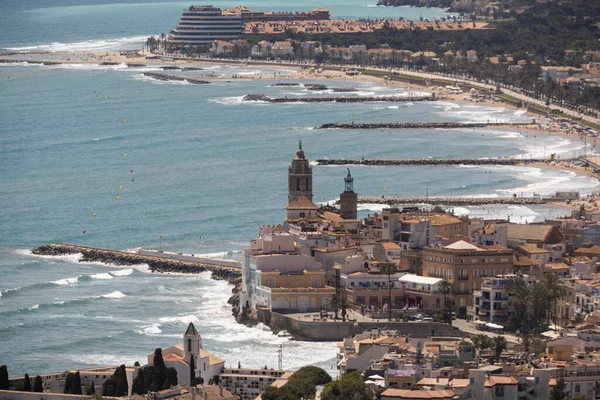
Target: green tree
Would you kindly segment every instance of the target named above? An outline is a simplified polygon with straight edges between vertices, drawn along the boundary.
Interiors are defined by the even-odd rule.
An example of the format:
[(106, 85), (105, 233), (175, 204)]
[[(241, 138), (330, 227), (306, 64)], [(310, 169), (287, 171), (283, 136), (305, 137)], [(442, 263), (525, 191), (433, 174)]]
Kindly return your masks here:
[(94, 382), (90, 382), (92, 383), (85, 386), (85, 392), (86, 396), (95, 395), (95, 386)]
[(338, 313), (340, 304), (340, 300), (341, 296), (337, 293), (332, 295), (330, 299), (327, 300), (327, 307), (328, 309), (332, 309), (334, 312), (334, 319), (337, 320), (338, 318)]
[(125, 365), (122, 365), (117, 368), (113, 377), (117, 383), (115, 392), (117, 397), (127, 396), (128, 392), (128, 387), (126, 371)]
[(39, 393), (43, 392), (43, 384), (42, 379), (40, 375), (37, 375), (34, 379), (33, 388), (33, 392), (39, 392)]
[(134, 366), (136, 367), (140, 367), (140, 365), (139, 361), (135, 361)]
[(397, 274), (398, 270), (397, 265), (387, 262), (389, 263), (384, 263), (379, 267), (380, 273), (387, 274), (388, 278), (388, 297), (389, 301), (388, 306), (389, 316), (388, 318), (390, 322), (392, 319), (393, 308), (393, 304), (391, 292), (392, 288), (391, 281), (391, 275)]
[(507, 347), (507, 341), (505, 337), (503, 336), (498, 335), (493, 338), (494, 347), (494, 353), (497, 361), (499, 361), (502, 353)]
[(144, 395), (145, 393), (144, 374), (144, 370), (140, 369), (137, 374), (132, 383), (132, 393), (135, 394)]
[(331, 377), (323, 369), (312, 366), (306, 366), (295, 372), (289, 379), (287, 384), (280, 388), (275, 388), (269, 389), (261, 396), (265, 400), (288, 400), (306, 398), (314, 398), (317, 385), (323, 385), (331, 382)]
[(342, 319), (345, 323), (346, 320), (347, 310), (351, 306), (349, 301), (348, 300), (345, 295), (340, 295), (339, 300), (338, 306), (339, 306), (341, 313)]
[(82, 394), (81, 381), (81, 379), (79, 371), (76, 371), (76, 372), (73, 378), (72, 385), (71, 394)]
[(71, 394), (73, 385), (74, 374), (69, 372), (66, 377), (65, 382), (63, 394)]
[(550, 392), (549, 399), (550, 400), (565, 400), (567, 397), (567, 393), (565, 393), (566, 389), (566, 385), (564, 379), (563, 380), (562, 378), (558, 380), (556, 384)]
[(483, 350), (492, 347), (493, 345), (492, 339), (488, 336), (483, 334), (478, 334), (474, 336), (471, 339), (475, 346), (478, 350)]
[(349, 399), (358, 400), (370, 400), (374, 398), (374, 393), (361, 379), (359, 371), (354, 371), (345, 375), (338, 380), (328, 383), (325, 387), (321, 395), (321, 400), (345, 400)]
[(166, 369), (167, 381), (168, 381), (170, 386), (177, 386), (178, 384), (177, 370), (175, 368), (171, 367), (170, 367)]
[(190, 360), (189, 367), (190, 365), (190, 385), (193, 385), (193, 383), (196, 377), (195, 376), (195, 363), (193, 355)]
[(558, 299), (566, 294), (566, 291), (562, 285), (562, 283), (556, 275), (552, 274), (545, 275), (544, 283), (546, 288), (547, 294), (553, 305), (553, 315), (555, 330), (557, 326), (557, 307)]
[(162, 352), (161, 348), (156, 348), (154, 354), (153, 361), (153, 365), (158, 369), (166, 369), (166, 367), (162, 356)]
[[(447, 295), (451, 293), (453, 288), (451, 283), (446, 280), (443, 280), (439, 283), (438, 288), (439, 286), (439, 290), (443, 295), (443, 299), (444, 309), (446, 308), (447, 302)], [(447, 324), (452, 325), (452, 314), (448, 315), (447, 316), (445, 312), (443, 312), (444, 319)]]
[(8, 390), (10, 385), (9, 384), (9, 376), (8, 372), (7, 367), (6, 365), (1, 365), (0, 368), (0, 390)]
[(28, 374), (25, 374), (24, 379), (24, 386), (23, 391), (31, 392), (32, 391), (31, 382), (30, 378)]

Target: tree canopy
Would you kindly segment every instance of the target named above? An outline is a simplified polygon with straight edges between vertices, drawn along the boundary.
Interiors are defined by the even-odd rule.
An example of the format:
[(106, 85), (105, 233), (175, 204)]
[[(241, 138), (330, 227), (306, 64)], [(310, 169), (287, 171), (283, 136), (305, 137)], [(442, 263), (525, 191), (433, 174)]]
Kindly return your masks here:
[(354, 371), (345, 375), (338, 380), (328, 383), (320, 396), (322, 400), (369, 400), (373, 399), (374, 395), (373, 391), (362, 380), (359, 371)]

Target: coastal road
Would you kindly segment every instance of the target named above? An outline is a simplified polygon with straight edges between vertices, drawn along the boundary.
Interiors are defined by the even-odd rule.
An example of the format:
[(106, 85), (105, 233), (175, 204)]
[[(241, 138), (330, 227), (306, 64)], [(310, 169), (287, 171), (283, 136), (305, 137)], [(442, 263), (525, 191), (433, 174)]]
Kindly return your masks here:
[[(456, 319), (452, 321), (452, 325), (462, 331), (473, 335), (482, 334), (492, 338), (498, 336), (498, 334), (486, 331), (479, 330), (465, 320), (461, 319)], [(515, 335), (505, 333), (500, 336), (504, 336), (509, 344), (515, 345), (520, 343), (518, 339)]]

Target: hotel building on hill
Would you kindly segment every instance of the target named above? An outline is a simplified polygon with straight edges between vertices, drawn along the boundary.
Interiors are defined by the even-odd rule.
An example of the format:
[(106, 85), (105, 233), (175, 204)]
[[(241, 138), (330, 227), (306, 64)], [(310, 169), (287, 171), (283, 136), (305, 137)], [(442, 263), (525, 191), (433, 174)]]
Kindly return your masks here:
[(172, 32), (169, 41), (174, 44), (189, 45), (209, 45), (216, 40), (229, 40), (237, 38), (243, 32), (242, 18), (240, 14), (223, 14), (221, 9), (208, 5), (203, 6), (190, 6), (188, 10), (183, 12), (182, 16), (178, 24)]

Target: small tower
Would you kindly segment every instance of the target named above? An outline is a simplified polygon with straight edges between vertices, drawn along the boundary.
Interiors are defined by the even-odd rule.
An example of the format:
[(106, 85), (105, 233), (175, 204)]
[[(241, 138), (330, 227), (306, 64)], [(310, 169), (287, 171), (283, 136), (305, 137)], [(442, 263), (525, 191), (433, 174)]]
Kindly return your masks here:
[(345, 188), (344, 192), (340, 194), (340, 216), (345, 219), (357, 219), (357, 194), (353, 190), (353, 179), (348, 168), (347, 176), (344, 178), (345, 184)]
[(185, 362), (190, 363), (192, 356), (194, 359), (194, 364), (197, 368), (200, 355), (200, 350), (202, 347), (202, 339), (200, 335), (197, 331), (193, 323), (190, 323), (184, 335), (184, 358)]
[(312, 168), (309, 164), (309, 162), (305, 157), (301, 141), (299, 143), (299, 148), (296, 153), (295, 157), (292, 161), (292, 163), (288, 170), (288, 205), (302, 196), (306, 197), (308, 200), (312, 201), (313, 196), (312, 191)]

